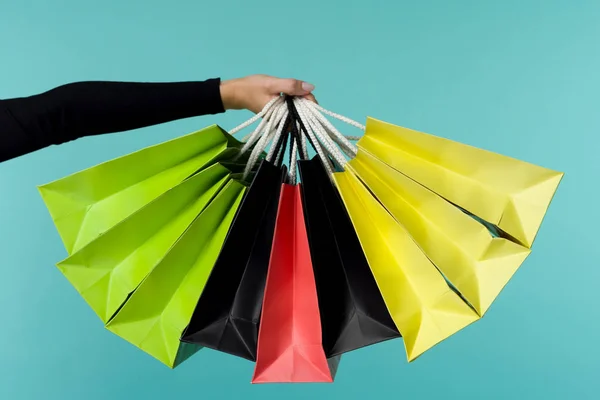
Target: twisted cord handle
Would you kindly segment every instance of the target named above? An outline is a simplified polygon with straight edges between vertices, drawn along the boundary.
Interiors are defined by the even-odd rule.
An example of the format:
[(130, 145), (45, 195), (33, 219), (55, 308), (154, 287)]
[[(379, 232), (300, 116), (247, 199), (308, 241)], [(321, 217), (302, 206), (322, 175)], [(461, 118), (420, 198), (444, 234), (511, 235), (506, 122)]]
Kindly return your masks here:
[(228, 132), (233, 135), (246, 127), (251, 125), (259, 119), (265, 116), (266, 114), (274, 105), (280, 98), (274, 98), (266, 104), (260, 112), (248, 120), (232, 129)]
[(297, 170), (295, 161), (298, 155), (306, 157), (308, 140), (319, 156), (330, 176), (334, 171), (331, 161), (343, 168), (347, 162), (346, 156), (355, 157), (358, 151), (357, 146), (351, 142), (359, 140), (362, 136), (344, 136), (323, 114), (327, 115), (364, 131), (365, 126), (351, 119), (328, 110), (313, 102), (303, 98), (295, 98), (278, 96), (267, 103), (260, 112), (248, 120), (229, 131), (232, 135), (247, 127), (262, 118), (257, 128), (243, 139), (244, 144), (239, 154), (245, 153), (254, 145), (244, 172), (244, 177), (248, 176), (256, 163), (269, 144), (272, 143), (265, 160), (277, 163), (282, 162), (283, 152), (276, 151), (283, 144), (287, 148), (287, 139), (284, 132), (291, 125), (296, 134), (290, 141), (290, 166), (289, 177), (292, 182), (296, 181)]

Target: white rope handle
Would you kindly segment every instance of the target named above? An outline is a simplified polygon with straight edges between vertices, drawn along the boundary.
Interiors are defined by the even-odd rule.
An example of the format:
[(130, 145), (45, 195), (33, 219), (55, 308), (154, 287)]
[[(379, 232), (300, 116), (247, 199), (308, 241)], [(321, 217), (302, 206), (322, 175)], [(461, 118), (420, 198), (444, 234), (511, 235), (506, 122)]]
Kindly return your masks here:
[[(295, 182), (297, 173), (297, 169), (295, 161), (300, 150), (307, 155), (307, 136), (313, 144), (329, 175), (333, 174), (333, 167), (329, 158), (330, 157), (343, 168), (347, 162), (346, 155), (352, 158), (356, 156), (358, 150), (356, 145), (350, 142), (359, 140), (362, 136), (346, 136), (340, 133), (323, 114), (330, 116), (364, 131), (365, 126), (351, 119), (336, 113), (332, 112), (313, 102), (303, 98), (294, 98), (293, 100), (300, 118), (307, 132), (301, 131), (298, 120), (296, 122), (300, 135), (300, 141), (292, 140), (290, 144), (292, 157), (289, 173), (290, 178)], [(276, 163), (281, 162), (282, 153), (275, 154), (275, 150), (283, 132), (289, 113), (284, 97), (278, 96), (269, 101), (258, 114), (228, 132), (232, 135), (247, 127), (262, 118), (256, 129), (241, 140), (245, 143), (240, 151), (240, 155), (246, 152), (255, 145), (249, 157), (244, 173), (244, 179), (248, 176), (256, 163), (269, 144), (272, 144), (265, 160), (272, 162), (274, 157)]]
[[(306, 135), (304, 135), (300, 134), (302, 151), (303, 154), (307, 155), (308, 153), (307, 139)], [(301, 128), (299, 122), (296, 122), (298, 132), (301, 132)]]
[(273, 111), (274, 118), (270, 118), (265, 130), (259, 140), (257, 144), (251, 153), (244, 171), (244, 180), (249, 175), (260, 156), (266, 148), (271, 138), (276, 135), (279, 130), (282, 129), (281, 125), (285, 122), (288, 112), (285, 102), (280, 102), (272, 109)]
[[(297, 107), (298, 115), (302, 121), (307, 131), (306, 133), (310, 139), (317, 153), (321, 159), (329, 175), (333, 174), (333, 169), (330, 163), (326, 153), (324, 152), (320, 142), (318, 141), (316, 136), (308, 122), (308, 119), (304, 113), (304, 108), (298, 105), (297, 99), (293, 99)], [(322, 145), (326, 146), (326, 142)]]
[(246, 127), (251, 125), (261, 118), (265, 116), (266, 114), (280, 98), (274, 98), (266, 104), (260, 112), (248, 120), (234, 128), (229, 131), (230, 134), (233, 135)]
[(298, 99), (295, 103), (299, 114), (305, 126), (313, 131), (325, 148), (327, 152), (340, 166), (344, 167), (347, 161), (343, 153), (341, 152), (332, 139), (319, 123), (305, 104)]
[(290, 181), (294, 184), (296, 183), (297, 175), (297, 165), (296, 161), (298, 154), (298, 150), (296, 140), (291, 139), (291, 143), (292, 149), (289, 169), (289, 173)]
[(281, 136), (289, 113), (286, 107), (283, 107), (284, 111), (282, 116), (277, 125), (269, 134), (268, 138), (266, 141), (262, 150), (263, 152), (267, 147), (270, 142), (272, 145), (266, 157), (267, 161), (271, 161), (273, 157), (275, 150), (276, 144)]
[(274, 113), (278, 110), (283, 101), (281, 98), (278, 98), (270, 108), (266, 112), (264, 117), (261, 121), (256, 129), (249, 135), (244, 139), (245, 143), (241, 150), (242, 153), (246, 152), (259, 138), (264, 129), (266, 124), (267, 128), (271, 126), (272, 122), (271, 118)]
[(329, 175), (333, 174), (333, 169), (326, 154), (321, 146), (321, 144), (307, 122), (306, 123), (307, 119), (304, 115), (303, 109), (297, 108), (298, 114), (307, 131), (303, 134), (307, 134), (317, 153), (323, 162), (323, 164)]
[(277, 144), (284, 133), (285, 126), (284, 126), (287, 121), (288, 109), (287, 111), (287, 106), (283, 106), (286, 110), (285, 115), (279, 122), (276, 130), (273, 134), (272, 141), (271, 140), (272, 145), (267, 155), (266, 160), (268, 161), (272, 161), (274, 156), (279, 156), (274, 153), (277, 149)]
[[(311, 102), (313, 107), (320, 111), (321, 112), (332, 117), (348, 124), (354, 126), (362, 131), (363, 131), (367, 128), (365, 126), (351, 119), (336, 113), (330, 111), (325, 109), (321, 106), (319, 104), (313, 103)], [(303, 100), (307, 102), (309, 101), (305, 99), (304, 99)]]
[(309, 110), (315, 118), (319, 120), (325, 129), (336, 143), (351, 157), (355, 157), (357, 153), (356, 147), (343, 135), (318, 111), (316, 103), (310, 101), (305, 99), (301, 99), (301, 103)]

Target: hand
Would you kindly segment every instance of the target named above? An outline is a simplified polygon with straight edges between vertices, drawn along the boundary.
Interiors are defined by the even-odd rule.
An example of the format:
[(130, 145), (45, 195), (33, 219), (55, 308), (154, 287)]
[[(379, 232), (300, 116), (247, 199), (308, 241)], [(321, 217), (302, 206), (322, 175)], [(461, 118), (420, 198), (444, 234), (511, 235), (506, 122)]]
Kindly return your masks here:
[(295, 79), (286, 79), (263, 75), (254, 75), (245, 77), (221, 82), (221, 96), (225, 110), (236, 109), (234, 110), (247, 109), (255, 113), (259, 113), (270, 100), (277, 97), (282, 93), (306, 98), (316, 103), (316, 100), (312, 93), (314, 86), (306, 82)]

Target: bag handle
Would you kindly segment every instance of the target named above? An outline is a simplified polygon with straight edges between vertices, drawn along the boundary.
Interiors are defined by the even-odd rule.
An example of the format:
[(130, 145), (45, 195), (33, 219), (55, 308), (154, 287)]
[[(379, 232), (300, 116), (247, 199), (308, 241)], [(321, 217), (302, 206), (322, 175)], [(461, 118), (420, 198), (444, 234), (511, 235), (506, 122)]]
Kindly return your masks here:
[(263, 118), (267, 113), (270, 110), (274, 107), (277, 102), (282, 99), (276, 97), (269, 101), (258, 114), (254, 115), (253, 117), (239, 125), (229, 131), (230, 134), (233, 135), (243, 129), (251, 125), (261, 118)]
[(330, 111), (315, 103), (302, 98), (297, 100), (302, 103), (305, 107), (308, 110), (323, 124), (324, 128), (332, 138), (344, 151), (349, 157), (355, 157), (359, 149), (350, 141), (356, 141), (360, 140), (361, 136), (346, 136), (341, 134), (322, 114), (325, 114), (346, 123), (359, 129), (363, 132), (366, 130), (365, 126), (351, 119), (336, 113)]
[(288, 107), (290, 114), (294, 116), (294, 122), (291, 126), (291, 132), (296, 144), (299, 148), (300, 159), (308, 159), (306, 144), (302, 145), (301, 142), (302, 139), (306, 140), (306, 137), (301, 134), (306, 131), (303, 122), (297, 118), (298, 115), (292, 99), (286, 99)]
[[(291, 115), (293, 115), (305, 136), (311, 144), (322, 161), (325, 168), (329, 174), (333, 174), (333, 167), (326, 153), (326, 151), (331, 151), (326, 147), (324, 150), (317, 138), (319, 135), (318, 131), (316, 132), (311, 129), (307, 129), (308, 122), (305, 114), (296, 107), (299, 104), (293, 99), (288, 99), (288, 105)], [(295, 180), (295, 176), (296, 168), (292, 171), (290, 165), (290, 172), (292, 175), (292, 179)], [(323, 138), (325, 143), (327, 143), (326, 138)]]
[[(306, 99), (300, 99), (300, 103), (304, 106), (307, 112), (309, 112), (322, 124), (323, 128), (329, 135), (344, 151), (347, 154), (351, 157), (355, 157), (356, 153), (353, 145), (350, 141), (359, 139), (359, 137), (353, 136), (343, 136), (331, 123), (328, 119), (323, 116), (317, 107), (324, 109), (317, 104), (309, 101), (301, 101)], [(359, 125), (364, 131), (364, 127), (356, 122), (339, 115), (337, 116), (353, 124)], [(328, 111), (328, 113), (334, 114), (332, 113)]]
[(282, 99), (278, 98), (266, 111), (264, 117), (260, 122), (256, 129), (253, 132), (242, 139), (245, 143), (241, 150), (242, 153), (246, 152), (251, 147), (260, 139), (264, 137), (263, 130), (269, 133), (273, 126), (273, 122), (280, 120), (282, 116), (281, 112), (286, 110), (281, 110)]
[(245, 153), (254, 146), (249, 157), (243, 176), (247, 177), (269, 143), (273, 143), (265, 159), (281, 166), (287, 145), (288, 138), (290, 138), (290, 180), (296, 182), (296, 165), (295, 161), (299, 152), (301, 158), (307, 158), (307, 139), (315, 150), (329, 174), (333, 174), (336, 163), (342, 170), (347, 162), (346, 156), (355, 157), (358, 149), (351, 141), (359, 140), (360, 136), (345, 136), (340, 133), (323, 114), (330, 116), (364, 131), (365, 126), (344, 116), (330, 111), (315, 103), (304, 98), (291, 97), (286, 95), (277, 97), (268, 102), (259, 113), (231, 130), (229, 134), (234, 134), (262, 118), (257, 128), (243, 139), (244, 144), (240, 151), (240, 155)]
[[(289, 112), (293, 117), (293, 121), (291, 125), (291, 134), (293, 141), (293, 149), (290, 155), (289, 165), (290, 167), (290, 181), (295, 184), (297, 180), (297, 166), (296, 159), (299, 155), (301, 160), (304, 159), (308, 159), (306, 140), (307, 136), (302, 133), (307, 132), (302, 120), (299, 117), (292, 98), (288, 96), (286, 100)], [(312, 140), (310, 139), (312, 146)]]
[(365, 131), (366, 127), (363, 125), (349, 118), (333, 112), (328, 110), (324, 108), (318, 104), (310, 101), (306, 99), (302, 98), (300, 100), (310, 107), (334, 118), (353, 126), (361, 130), (361, 131)]
[[(244, 172), (244, 178), (246, 178), (263, 153), (269, 143), (272, 142), (271, 148), (266, 158), (267, 161), (278, 163), (282, 160), (279, 153), (284, 138), (283, 131), (286, 127), (289, 115), (284, 100), (280, 97), (267, 104), (260, 113), (255, 116), (249, 121), (258, 119), (257, 116), (264, 115), (264, 118), (252, 134), (248, 135), (248, 139), (240, 151), (240, 155), (247, 151), (255, 142), (256, 144), (249, 157)], [(245, 127), (250, 125), (247, 121), (238, 127)], [(231, 131), (237, 132), (238, 126)]]
[(301, 119), (305, 120), (308, 124), (308, 126), (315, 134), (319, 142), (323, 144), (327, 154), (335, 161), (339, 167), (343, 168), (347, 161), (344, 152), (353, 157), (352, 152), (348, 150), (348, 145), (344, 144), (340, 146), (336, 145), (336, 142), (328, 132), (324, 129), (323, 125), (319, 122), (315, 116), (315, 114), (310, 111), (305, 102), (300, 101), (300, 99), (296, 99), (295, 103), (297, 106)]
[[(322, 127), (313, 119), (304, 120), (308, 115), (298, 109), (302, 109), (302, 105), (293, 99), (293, 101), (288, 100), (288, 106), (290, 110), (290, 114), (295, 116), (300, 127), (300, 132), (295, 134), (297, 138), (302, 137), (308, 140), (317, 153), (320, 160), (324, 166), (329, 176), (333, 174), (336, 162), (342, 169), (347, 161), (341, 153), (329, 150), (323, 150), (322, 144), (337, 150), (333, 141), (328, 135), (324, 133)], [(290, 171), (292, 181), (296, 182), (296, 163), (290, 162)], [(301, 159), (308, 159), (308, 155), (305, 151), (301, 156)], [(341, 156), (341, 162), (339, 160)]]
[(282, 102), (276, 105), (276, 108), (273, 113), (276, 116), (267, 123), (265, 131), (259, 139), (257, 144), (249, 157), (247, 171), (251, 170), (271, 141), (273, 144), (266, 158), (267, 161), (272, 161), (274, 156), (275, 158), (278, 153), (278, 149), (275, 143), (279, 143), (278, 141), (282, 134), (289, 114), (286, 108), (282, 106), (286, 104)]

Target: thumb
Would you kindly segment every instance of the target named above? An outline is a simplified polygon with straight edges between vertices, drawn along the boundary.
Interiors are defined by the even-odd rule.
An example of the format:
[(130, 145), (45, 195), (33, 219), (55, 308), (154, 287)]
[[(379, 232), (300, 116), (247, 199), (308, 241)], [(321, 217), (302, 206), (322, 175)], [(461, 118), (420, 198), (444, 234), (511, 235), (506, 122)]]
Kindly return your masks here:
[(273, 90), (279, 93), (282, 93), (293, 96), (304, 96), (312, 92), (315, 87), (310, 83), (295, 79), (280, 79), (279, 77), (273, 86)]

